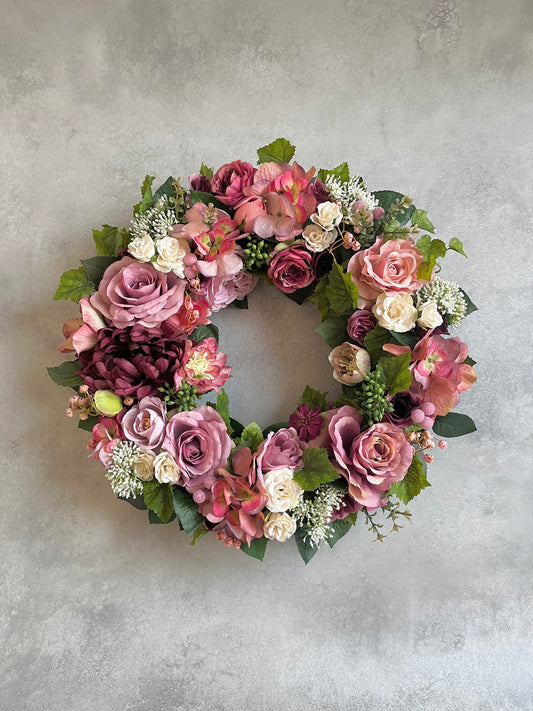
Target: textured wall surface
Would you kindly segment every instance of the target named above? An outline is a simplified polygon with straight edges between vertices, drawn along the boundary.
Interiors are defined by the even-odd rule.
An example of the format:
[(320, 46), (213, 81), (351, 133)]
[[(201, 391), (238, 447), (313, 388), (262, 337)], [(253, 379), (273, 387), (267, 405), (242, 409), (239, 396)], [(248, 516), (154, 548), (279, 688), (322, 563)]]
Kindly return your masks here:
[[(532, 8), (529, 0), (436, 0), (278, 1), (2, 0), (0, 40), (0, 173), (2, 201), (2, 482), (0, 710), (5, 711), (309, 710), (340, 711), (529, 711), (533, 710), (531, 582), (531, 462), (532, 382), (531, 315), (531, 114), (528, 110)], [(271, 546), (263, 565), (208, 538), (191, 547), (175, 526), (149, 526), (144, 515), (114, 498), (98, 464), (85, 458), (85, 435), (63, 416), (67, 394), (48, 380), (43, 367), (59, 363), (60, 326), (77, 308), (50, 300), (61, 272), (92, 253), (90, 229), (104, 223), (126, 225), (144, 175), (190, 174), (202, 160), (215, 166), (235, 157), (254, 160), (256, 148), (280, 134), (296, 143), (299, 162), (327, 167), (346, 159), (373, 189), (402, 189), (428, 210), (442, 238), (462, 237), (470, 259), (452, 254), (446, 261), (446, 276), (461, 282), (482, 310), (469, 318), (461, 332), (478, 364), (479, 383), (462, 400), (459, 410), (475, 416), (479, 432), (451, 443), (430, 470), (432, 487), (411, 504), (414, 524), (376, 545), (362, 524), (304, 568), (292, 543)], [(326, 347), (313, 331), (319, 320), (312, 306), (301, 308), (263, 287), (251, 297), (249, 313), (230, 310), (215, 319), (223, 327), (222, 344), (236, 369), (229, 388), (235, 417), (266, 423), (285, 417), (306, 383), (331, 386)]]

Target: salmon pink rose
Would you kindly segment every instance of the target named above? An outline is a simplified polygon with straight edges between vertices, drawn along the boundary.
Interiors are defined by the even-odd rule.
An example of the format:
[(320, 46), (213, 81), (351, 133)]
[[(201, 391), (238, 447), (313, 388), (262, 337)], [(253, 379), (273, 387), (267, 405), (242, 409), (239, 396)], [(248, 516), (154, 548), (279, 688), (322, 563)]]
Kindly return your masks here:
[(270, 264), (268, 271), (268, 276), (276, 287), (285, 293), (292, 293), (309, 285), (314, 282), (313, 263), (313, 259), (311, 254), (302, 246), (292, 246), (284, 249), (275, 254)]
[(253, 184), (255, 169), (251, 164), (238, 160), (225, 164), (218, 169), (211, 180), (211, 188), (212, 192), (220, 201), (229, 206), (233, 207), (244, 198), (243, 189)]

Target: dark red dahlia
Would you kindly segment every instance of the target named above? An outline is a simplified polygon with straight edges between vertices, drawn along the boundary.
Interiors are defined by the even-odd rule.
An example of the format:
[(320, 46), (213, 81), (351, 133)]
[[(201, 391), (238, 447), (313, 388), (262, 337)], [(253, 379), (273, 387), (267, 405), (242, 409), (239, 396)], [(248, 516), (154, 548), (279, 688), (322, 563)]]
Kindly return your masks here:
[(289, 426), (294, 428), (302, 441), (306, 442), (311, 440), (318, 436), (322, 427), (323, 423), (320, 410), (317, 406), (309, 407), (306, 403), (298, 407), (291, 415), (288, 422)]
[(184, 352), (185, 339), (168, 339), (160, 327), (148, 329), (139, 325), (126, 328), (103, 328), (98, 333), (98, 344), (92, 349), (80, 353), (79, 360), (82, 366), (80, 375), (92, 394), (98, 390), (111, 390), (120, 397), (132, 396), (140, 399), (149, 395), (157, 394), (157, 389), (166, 383), (173, 385), (174, 372), (180, 368)]

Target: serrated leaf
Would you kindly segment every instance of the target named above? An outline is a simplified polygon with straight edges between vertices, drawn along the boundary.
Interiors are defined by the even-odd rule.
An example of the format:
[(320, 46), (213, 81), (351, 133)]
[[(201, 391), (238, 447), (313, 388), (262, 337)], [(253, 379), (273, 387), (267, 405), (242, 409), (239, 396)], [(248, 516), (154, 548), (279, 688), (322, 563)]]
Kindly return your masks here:
[(154, 511), (159, 518), (164, 523), (169, 522), (174, 512), (172, 484), (160, 484), (155, 478), (150, 481), (143, 482), (143, 496), (144, 502), (149, 510)]
[(325, 289), (325, 295), (329, 302), (329, 309), (331, 317), (339, 317), (345, 314), (350, 313), (357, 309), (358, 293), (357, 287), (351, 278), (350, 274), (344, 272), (342, 266), (335, 262), (330, 270), (328, 283)]
[(391, 334), (385, 329), (377, 325), (373, 330), (367, 333), (364, 339), (363, 345), (370, 355), (372, 363), (374, 366), (384, 354), (383, 345), (391, 342)]
[(195, 341), (199, 343), (207, 338), (214, 337), (218, 345), (219, 339), (219, 331), (216, 325), (212, 324), (198, 326), (191, 334), (190, 339)]
[(461, 292), (466, 303), (466, 309), (465, 316), (467, 316), (472, 313), (478, 310), (478, 308), (472, 301), (466, 292), (461, 288), (460, 287), (460, 292)]
[(301, 487), (305, 491), (314, 491), (322, 484), (330, 482), (339, 478), (339, 473), (333, 466), (329, 460), (326, 449), (310, 447), (303, 452), (303, 468), (296, 471), (293, 478)]
[(154, 205), (154, 198), (152, 192), (152, 184), (156, 176), (151, 176), (147, 175), (144, 180), (141, 189), (141, 194), (142, 198), (140, 203), (136, 204), (133, 209), (134, 215), (144, 212)]
[(229, 207), (216, 198), (211, 194), (200, 191), (194, 190), (190, 190), (190, 196), (191, 204), (199, 202), (206, 205), (212, 204), (216, 208), (223, 210), (227, 212)]
[(163, 196), (175, 198), (176, 196), (176, 192), (174, 184), (174, 179), (171, 175), (157, 190), (153, 196), (153, 200), (154, 204)]
[(93, 230), (93, 238), (95, 243), (97, 255), (108, 256), (117, 256), (119, 250), (127, 247), (129, 243), (130, 239), (128, 231), (124, 229), (120, 229), (107, 225), (103, 225), (102, 230)]
[(204, 518), (198, 511), (198, 506), (191, 495), (182, 487), (177, 486), (174, 490), (173, 495), (173, 509), (177, 515), (183, 529), (188, 534), (192, 533), (204, 522)]
[(240, 548), (243, 552), (249, 556), (262, 561), (264, 557), (268, 540), (264, 537), (252, 539), (249, 545), (244, 542), (241, 544)]
[(335, 318), (327, 319), (320, 324), (316, 330), (316, 332), (320, 334), (325, 342), (332, 348), (334, 348), (347, 340), (347, 327), (348, 315)]
[(430, 485), (426, 477), (422, 463), (418, 457), (414, 456), (411, 464), (403, 480), (395, 483), (391, 486), (389, 493), (394, 495), (404, 503), (406, 504), (419, 494), (422, 490)]
[[(397, 201), (401, 201), (405, 196), (401, 193), (394, 191), (389, 191), (377, 191), (373, 193), (374, 197), (377, 199), (379, 204), (385, 211), (387, 213), (390, 209)], [(394, 213), (394, 217), (398, 222), (400, 226), (404, 226), (410, 219), (415, 209), (414, 205), (412, 205), (407, 208), (403, 208)]]
[(65, 361), (60, 366), (47, 368), (47, 372), (51, 378), (56, 384), (67, 387), (76, 388), (83, 383), (83, 379), (75, 372), (81, 369), (80, 363), (76, 360), (72, 361)]
[(233, 430), (231, 425), (229, 413), (229, 397), (224, 389), (221, 389), (217, 395), (216, 410), (221, 417), (224, 421), (228, 430), (228, 434), (231, 436)]
[(258, 158), (258, 165), (266, 162), (287, 163), (293, 158), (295, 151), (295, 146), (290, 143), (286, 138), (278, 138), (271, 143), (262, 147), (257, 150)]
[(195, 529), (193, 533), (191, 543), (190, 545), (195, 545), (198, 540), (202, 537), (208, 533), (208, 529), (207, 529), (202, 525)]
[(176, 519), (176, 514), (173, 512), (169, 519), (166, 521), (161, 520), (157, 514), (153, 510), (148, 510), (148, 518), (150, 524), (164, 524), (169, 523)]
[(255, 452), (264, 438), (263, 433), (261, 429), (257, 423), (253, 422), (244, 428), (241, 437), (241, 444), (249, 447), (253, 453)]
[(327, 408), (327, 392), (321, 392), (312, 388), (307, 384), (303, 393), (298, 402), (298, 406), (305, 404), (311, 407), (317, 406), (323, 413)]
[(383, 375), (386, 389), (391, 396), (403, 390), (408, 390), (412, 380), (412, 374), (409, 369), (411, 353), (409, 352), (404, 354), (396, 356), (388, 355), (381, 357), (378, 363), (378, 367), (381, 371)]
[(199, 172), (199, 174), (209, 179), (213, 177), (214, 173), (213, 169), (208, 167), (202, 162)]
[(411, 224), (416, 225), (422, 230), (432, 233), (434, 233), (434, 226), (431, 222), (427, 216), (427, 211), (420, 209), (415, 209), (411, 216)]
[(416, 247), (423, 253), (424, 260), (420, 265), (417, 272), (417, 278), (425, 280), (430, 280), (438, 258), (445, 256), (447, 249), (445, 243), (439, 239), (433, 239), (428, 235), (422, 235), (416, 243)]
[(333, 521), (329, 524), (333, 529), (333, 533), (326, 539), (329, 546), (333, 548), (336, 543), (341, 538), (346, 535), (353, 525), (347, 517), (343, 519), (338, 519)]
[(80, 260), (89, 280), (94, 283), (95, 287), (97, 288), (107, 268), (117, 260), (116, 257), (110, 256), (102, 256), (104, 255)]
[(95, 284), (88, 278), (84, 267), (79, 268), (66, 271), (61, 275), (59, 285), (54, 295), (54, 300), (69, 300), (78, 303), (82, 297), (89, 295), (96, 290)]
[(459, 239), (454, 237), (455, 238), (451, 238), (448, 247), (449, 250), (452, 250), (457, 252), (467, 258), (467, 256), (464, 250), (464, 248), (463, 244)]
[(321, 182), (325, 183), (328, 177), (333, 177), (338, 179), (342, 182), (348, 182), (350, 178), (348, 162), (344, 162), (335, 168), (331, 169), (320, 169), (318, 172), (317, 177)]
[(307, 565), (317, 552), (319, 548), (311, 546), (308, 541), (304, 540), (307, 533), (307, 529), (303, 527), (298, 527), (294, 535), (298, 551), (305, 564)]
[(439, 436), (445, 438), (450, 438), (462, 436), (477, 431), (475, 423), (469, 416), (455, 412), (451, 412), (444, 416), (436, 416), (433, 427), (433, 431)]
[(278, 422), (268, 426), (268, 427), (263, 430), (263, 434), (264, 438), (266, 438), (270, 432), (276, 432), (281, 429), (284, 429), (289, 427), (289, 425), (287, 421), (282, 421), (284, 422)]
[(317, 304), (322, 321), (332, 317), (330, 311), (329, 300), (326, 294), (326, 290), (329, 280), (329, 275), (325, 274), (320, 280), (316, 286), (313, 293), (309, 298), (312, 302)]

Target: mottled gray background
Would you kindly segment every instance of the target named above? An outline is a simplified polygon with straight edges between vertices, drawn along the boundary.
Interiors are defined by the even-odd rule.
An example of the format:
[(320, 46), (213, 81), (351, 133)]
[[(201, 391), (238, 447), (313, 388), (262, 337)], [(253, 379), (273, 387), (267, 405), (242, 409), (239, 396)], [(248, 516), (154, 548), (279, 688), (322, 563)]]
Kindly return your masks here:
[[(1, 710), (29, 711), (291, 710), (504, 711), (533, 709), (531, 622), (531, 269), (530, 72), (531, 6), (528, 0), (400, 0), (235, 2), (3, 0), (0, 4), (2, 240), (2, 395)], [(114, 498), (98, 464), (86, 459), (86, 436), (62, 415), (68, 394), (48, 380), (43, 367), (61, 362), (56, 349), (63, 320), (76, 314), (76, 306), (50, 300), (61, 272), (92, 253), (90, 229), (104, 223), (126, 225), (144, 174), (186, 176), (204, 162), (215, 166), (237, 157), (254, 160), (256, 148), (281, 134), (291, 138), (303, 165), (332, 166), (345, 159), (372, 187), (404, 190), (428, 211), (442, 238), (463, 238), (470, 259), (451, 254), (444, 275), (461, 282), (482, 310), (469, 318), (461, 332), (478, 364), (479, 384), (462, 398), (460, 410), (476, 417), (478, 434), (453, 442), (430, 469), (432, 487), (412, 503), (414, 524), (376, 545), (363, 525), (304, 568), (293, 544), (271, 545), (263, 565), (208, 538), (191, 547), (176, 525), (149, 526), (144, 515)], [(312, 306), (301, 308), (263, 287), (251, 299), (249, 313), (230, 310), (215, 319), (223, 328), (222, 345), (236, 369), (229, 388), (236, 418), (266, 423), (286, 417), (305, 384), (331, 387), (327, 348), (313, 331), (319, 320)]]

